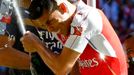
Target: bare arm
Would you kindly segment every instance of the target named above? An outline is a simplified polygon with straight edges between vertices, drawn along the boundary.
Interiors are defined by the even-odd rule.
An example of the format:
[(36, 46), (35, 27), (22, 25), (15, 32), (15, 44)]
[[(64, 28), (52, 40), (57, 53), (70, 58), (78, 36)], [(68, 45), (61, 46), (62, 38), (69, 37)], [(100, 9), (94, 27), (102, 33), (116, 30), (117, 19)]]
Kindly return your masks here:
[(0, 52), (0, 65), (3, 66), (4, 66), (17, 69), (29, 69), (30, 61), (30, 60), (29, 56), (25, 53), (19, 51), (11, 47), (6, 47), (8, 48), (1, 49)]
[(43, 60), (45, 64), (47, 64), (50, 69), (57, 75), (65, 75), (69, 73), (72, 69), (72, 68), (74, 65), (80, 54), (80, 53), (74, 51), (68, 48), (64, 47), (61, 54), (60, 55), (56, 55), (51, 52), (45, 47), (44, 46), (42, 42), (34, 35), (30, 33), (26, 33), (28, 34), (25, 34), (23, 38), (21, 40), (26, 50), (26, 51), (30, 52), (30, 50), (37, 51)]
[(4, 66), (17, 69), (29, 69), (30, 59), (28, 55), (28, 54), (25, 53), (18, 50), (14, 48), (12, 48), (13, 43), (14, 45), (14, 40), (16, 39), (12, 38), (11, 38), (5, 35), (1, 35), (0, 38), (0, 65), (3, 66)]
[(76, 62), (72, 69), (70, 73), (70, 75), (81, 75), (80, 72), (79, 68), (79, 64), (80, 63)]
[(73, 51), (65, 47), (64, 48), (61, 54), (62, 55), (56, 56), (48, 51), (48, 50), (45, 49), (47, 48), (40, 47), (37, 51), (40, 55), (45, 63), (49, 66), (50, 69), (54, 71), (56, 75), (64, 75), (69, 73), (72, 69), (72, 68), (74, 65), (79, 55), (79, 53)]

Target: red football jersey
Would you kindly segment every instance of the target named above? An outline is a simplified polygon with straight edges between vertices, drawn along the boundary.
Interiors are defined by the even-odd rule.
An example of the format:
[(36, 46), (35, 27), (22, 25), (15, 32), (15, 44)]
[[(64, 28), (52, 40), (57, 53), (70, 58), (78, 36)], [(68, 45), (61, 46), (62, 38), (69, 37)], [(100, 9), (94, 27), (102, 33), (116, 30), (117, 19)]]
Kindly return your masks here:
[(77, 11), (75, 15), (71, 24), (70, 35), (67, 37), (62, 36), (64, 35), (59, 35), (58, 33), (58, 39), (64, 43), (64, 46), (69, 48), (80, 53), (82, 53), (81, 54), (78, 60), (79, 64), (79, 67), (81, 75), (127, 75), (127, 69), (126, 56), (124, 52), (120, 41), (112, 26), (107, 19), (103, 12), (98, 9), (87, 6), (83, 3), (80, 0), (80, 2), (77, 6)]

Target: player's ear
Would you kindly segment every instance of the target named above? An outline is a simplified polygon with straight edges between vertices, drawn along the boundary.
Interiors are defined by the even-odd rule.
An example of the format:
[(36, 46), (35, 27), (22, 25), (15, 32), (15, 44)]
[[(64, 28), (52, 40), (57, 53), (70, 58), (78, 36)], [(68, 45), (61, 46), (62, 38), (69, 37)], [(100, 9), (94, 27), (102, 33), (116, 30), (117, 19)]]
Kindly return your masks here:
[(59, 7), (58, 5), (60, 11), (63, 13), (65, 13), (69, 10), (68, 9), (65, 3), (64, 2), (60, 4), (59, 3)]

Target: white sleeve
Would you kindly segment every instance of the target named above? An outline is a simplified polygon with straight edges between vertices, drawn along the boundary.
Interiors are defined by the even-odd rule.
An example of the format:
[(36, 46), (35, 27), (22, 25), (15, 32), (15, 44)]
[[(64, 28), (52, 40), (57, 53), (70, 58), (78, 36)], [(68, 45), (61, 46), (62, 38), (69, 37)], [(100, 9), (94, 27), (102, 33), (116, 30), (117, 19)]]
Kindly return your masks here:
[(92, 42), (92, 45), (90, 44), (92, 47), (95, 47), (95, 50), (98, 51), (98, 52), (109, 56), (116, 57), (115, 51), (114, 50), (111, 45), (107, 39), (102, 33), (103, 26), (102, 17), (100, 13), (99, 14), (98, 10), (94, 10), (93, 8), (93, 10), (89, 16), (88, 15), (89, 19), (88, 17), (89, 23), (89, 25), (87, 30), (87, 34), (85, 35), (86, 37), (90, 42), (91, 44)]
[(74, 29), (76, 31), (75, 27), (76, 29), (77, 27), (79, 31), (80, 26), (82, 28), (81, 35), (79, 35), (75, 34), (77, 35), (73, 34), (75, 35), (70, 35), (66, 42), (64, 46), (65, 46), (72, 49), (73, 50), (78, 51), (76, 52), (82, 53), (86, 47), (88, 43), (88, 40), (90, 40), (90, 38), (96, 35), (101, 33), (102, 29), (102, 21), (101, 17), (99, 13), (96, 9), (93, 8), (92, 11), (90, 11), (87, 17), (87, 18), (84, 23), (81, 24), (83, 25), (78, 26), (80, 25), (75, 25), (71, 27), (74, 27), (73, 31)]
[(93, 37), (99, 34), (101, 34), (103, 25), (102, 20), (102, 18), (100, 14), (97, 9), (93, 8), (92, 7), (90, 14), (89, 12), (88, 21), (88, 25), (85, 32), (86, 32), (85, 36), (87, 36), (85, 37), (89, 39), (89, 40)]
[(87, 39), (81, 36), (74, 35), (70, 35), (70, 36), (66, 42), (64, 46), (65, 46), (72, 49), (73, 50), (77, 52), (82, 53), (87, 45), (88, 41), (86, 40)]

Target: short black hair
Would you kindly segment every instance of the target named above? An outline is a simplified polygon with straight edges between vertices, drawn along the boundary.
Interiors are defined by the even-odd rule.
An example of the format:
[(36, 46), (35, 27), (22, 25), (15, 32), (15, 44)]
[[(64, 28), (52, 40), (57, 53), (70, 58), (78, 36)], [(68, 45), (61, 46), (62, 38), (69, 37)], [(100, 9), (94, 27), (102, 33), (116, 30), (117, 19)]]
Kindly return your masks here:
[(126, 39), (128, 39), (132, 37), (134, 37), (134, 32), (129, 33), (126, 37)]
[(31, 19), (36, 19), (40, 17), (43, 13), (43, 11), (49, 11), (53, 8), (53, 4), (54, 0), (32, 0), (32, 1), (29, 8), (28, 7), (29, 17)]
[[(55, 1), (56, 0), (32, 0), (32, 1), (29, 8), (28, 7), (29, 17), (31, 19), (37, 19), (42, 16), (43, 12), (45, 11), (49, 12), (53, 10), (53, 9), (57, 7), (56, 5), (57, 5)], [(69, 2), (74, 3), (80, 0), (68, 0)]]

